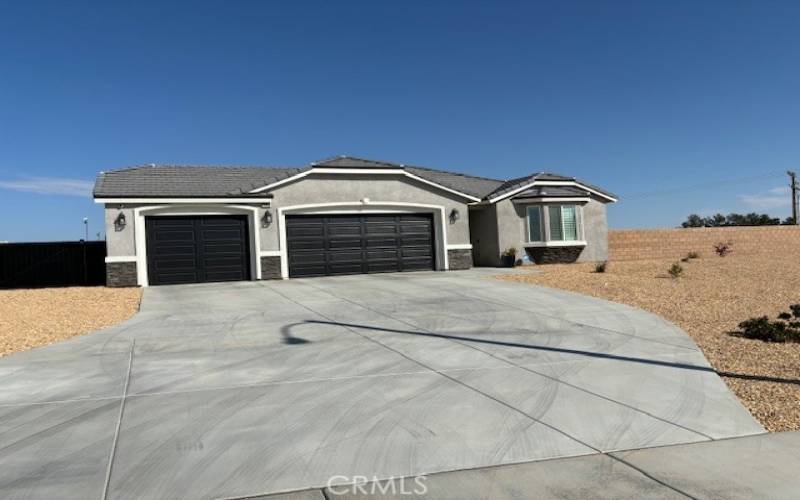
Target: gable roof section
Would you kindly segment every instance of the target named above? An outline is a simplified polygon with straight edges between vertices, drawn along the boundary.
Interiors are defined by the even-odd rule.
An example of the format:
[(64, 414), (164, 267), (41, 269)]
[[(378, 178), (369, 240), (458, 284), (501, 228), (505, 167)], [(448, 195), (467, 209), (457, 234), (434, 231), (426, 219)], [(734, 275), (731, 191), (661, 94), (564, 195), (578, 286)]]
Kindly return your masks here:
[(348, 156), (342, 156), (312, 163), (313, 167), (327, 167), (377, 169), (400, 169), (428, 181), (477, 198), (482, 198), (500, 185), (503, 181), (441, 170), (383, 161), (370, 160)]
[(591, 192), (611, 201), (616, 201), (616, 197), (611, 193), (573, 178), (551, 173), (539, 173), (505, 181), (428, 168), (346, 156), (339, 156), (315, 162), (303, 167), (252, 167), (157, 165), (140, 166), (99, 173), (94, 188), (94, 197), (100, 199), (123, 198), (262, 198), (270, 196), (269, 191), (279, 185), (299, 179), (313, 171), (334, 172), (339, 169), (348, 174), (354, 169), (392, 174), (392, 170), (475, 201), (483, 200), (492, 203), (530, 190), (535, 187), (561, 185)]
[(153, 165), (128, 168), (101, 173), (97, 177), (93, 192), (95, 198), (148, 197), (200, 198), (211, 197), (250, 197), (263, 198), (264, 194), (254, 195), (248, 193), (254, 188), (296, 175), (304, 169), (290, 168), (239, 167)]
[(613, 202), (617, 202), (617, 197), (611, 193), (600, 188), (574, 178), (552, 173), (544, 172), (513, 179), (505, 182), (495, 190), (486, 196), (488, 202), (494, 203), (503, 199), (521, 192), (537, 185), (542, 186), (551, 185), (572, 186), (580, 188)]
[(549, 185), (547, 186), (534, 186), (516, 194), (511, 197), (512, 200), (524, 198), (584, 198), (590, 195), (589, 191), (573, 186), (563, 186)]

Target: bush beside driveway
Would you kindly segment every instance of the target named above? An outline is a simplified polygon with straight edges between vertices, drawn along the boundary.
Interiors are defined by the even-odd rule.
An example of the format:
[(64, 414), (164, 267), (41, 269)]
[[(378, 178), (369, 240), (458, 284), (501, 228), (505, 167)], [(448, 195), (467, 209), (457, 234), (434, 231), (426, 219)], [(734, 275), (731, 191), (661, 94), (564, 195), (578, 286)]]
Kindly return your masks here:
[(142, 289), (133, 288), (78, 287), (36, 289), (0, 290), (0, 356), (22, 351), (64, 340), (123, 322), (131, 317), (138, 310)]
[(679, 279), (671, 279), (666, 272), (675, 261), (662, 259), (618, 262), (612, 261), (605, 273), (596, 273), (592, 264), (537, 266), (536, 270), (541, 272), (504, 275), (502, 279), (525, 282), (568, 290), (635, 306), (664, 317), (688, 332), (723, 379), (755, 417), (770, 431), (793, 430), (800, 428), (800, 344), (778, 344), (746, 339), (729, 335), (742, 320), (763, 315), (774, 317), (790, 305), (800, 302), (800, 262), (795, 255), (745, 256), (733, 254), (723, 258), (712, 256), (681, 263), (685, 271)]

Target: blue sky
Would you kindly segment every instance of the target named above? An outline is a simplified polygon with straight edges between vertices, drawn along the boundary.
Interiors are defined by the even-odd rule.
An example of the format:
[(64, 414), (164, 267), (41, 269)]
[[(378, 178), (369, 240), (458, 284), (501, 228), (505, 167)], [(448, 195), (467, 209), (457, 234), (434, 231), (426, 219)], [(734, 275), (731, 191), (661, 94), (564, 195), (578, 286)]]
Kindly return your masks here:
[(142, 163), (300, 165), (332, 155), (349, 154), (504, 178), (545, 170), (577, 176), (617, 192), (622, 200), (608, 211), (612, 228), (677, 226), (690, 212), (766, 211), (782, 218), (790, 213), (785, 170), (800, 167), (800, 2), (500, 2), (196, 1), (188, 2), (3, 2), (0, 28), (0, 241), (75, 239), (83, 235), (82, 217), (89, 217), (91, 234), (102, 230), (101, 211), (87, 195), (96, 172)]

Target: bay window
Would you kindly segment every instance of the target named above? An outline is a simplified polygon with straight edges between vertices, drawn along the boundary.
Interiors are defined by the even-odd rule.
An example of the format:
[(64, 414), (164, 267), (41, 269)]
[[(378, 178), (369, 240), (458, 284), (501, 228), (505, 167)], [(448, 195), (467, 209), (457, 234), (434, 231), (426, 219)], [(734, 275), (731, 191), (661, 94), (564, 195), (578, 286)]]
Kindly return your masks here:
[(556, 244), (568, 242), (575, 242), (575, 244), (582, 244), (582, 231), (580, 217), (580, 206), (573, 204), (544, 204), (527, 206), (528, 230), (528, 242), (545, 244), (552, 243)]

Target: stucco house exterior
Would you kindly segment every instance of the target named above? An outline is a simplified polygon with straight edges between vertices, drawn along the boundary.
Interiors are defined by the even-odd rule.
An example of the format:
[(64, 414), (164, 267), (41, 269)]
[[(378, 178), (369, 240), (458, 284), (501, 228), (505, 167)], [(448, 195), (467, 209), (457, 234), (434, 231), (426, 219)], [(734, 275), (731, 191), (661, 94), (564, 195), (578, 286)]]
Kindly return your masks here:
[(506, 181), (393, 163), (341, 156), (298, 167), (212, 167), (148, 165), (99, 173), (94, 190), (95, 202), (104, 204), (107, 239), (107, 283), (111, 286), (131, 286), (237, 280), (276, 279), (310, 276), (422, 270), (452, 270), (501, 265), (503, 252), (515, 247), (519, 259), (527, 255), (534, 263), (599, 261), (607, 259), (607, 233), (606, 204), (618, 201), (612, 193), (573, 178), (544, 172)]

